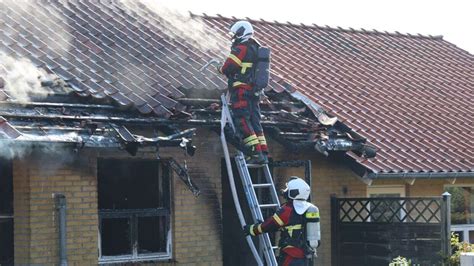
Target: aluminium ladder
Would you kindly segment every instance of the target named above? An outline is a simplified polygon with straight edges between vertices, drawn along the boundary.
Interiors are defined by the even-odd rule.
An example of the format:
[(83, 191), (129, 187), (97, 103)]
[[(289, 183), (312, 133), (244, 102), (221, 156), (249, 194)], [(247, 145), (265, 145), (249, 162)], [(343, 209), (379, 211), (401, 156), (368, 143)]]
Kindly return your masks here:
[[(278, 197), (272, 177), (269, 168), (267, 164), (258, 166), (252, 165), (247, 165), (244, 155), (241, 151), (237, 151), (235, 159), (238, 170), (243, 186), (245, 194), (253, 219), (252, 223), (256, 223), (258, 220), (263, 221), (262, 209), (272, 208), (276, 210), (280, 205)], [(221, 97), (222, 104), (221, 123), (221, 140), (223, 148), (229, 180), (235, 206), (237, 211), (241, 226), (247, 224), (243, 215), (235, 185), (228, 147), (224, 131), (226, 125), (228, 122), (235, 134), (236, 130), (232, 120), (227, 97), (223, 94)], [(260, 246), (260, 250), (263, 254), (267, 266), (277, 266), (277, 262), (273, 247), (268, 233), (259, 235)], [(265, 179), (265, 183), (253, 183), (249, 171), (249, 167), (262, 167), (264, 172)], [(264, 264), (262, 257), (258, 252), (250, 236), (246, 236), (246, 240), (256, 261), (259, 266)], [(260, 204), (258, 199), (256, 191), (262, 189), (269, 189), (270, 193), (271, 203)]]

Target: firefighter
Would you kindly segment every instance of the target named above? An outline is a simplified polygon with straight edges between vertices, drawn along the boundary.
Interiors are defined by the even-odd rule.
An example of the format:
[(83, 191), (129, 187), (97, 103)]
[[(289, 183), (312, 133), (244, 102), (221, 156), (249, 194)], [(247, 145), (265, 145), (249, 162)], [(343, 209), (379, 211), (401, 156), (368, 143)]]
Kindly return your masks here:
[(261, 115), (259, 103), (261, 94), (254, 90), (255, 70), (254, 72), (257, 51), (260, 46), (256, 40), (252, 38), (254, 33), (252, 25), (247, 21), (238, 21), (231, 26), (230, 31), (233, 41), (230, 54), (227, 58), (222, 66), (218, 67), (218, 71), (223, 74), (228, 78), (228, 86), (230, 93), (230, 103), (232, 111), (234, 123), (237, 129), (243, 138), (243, 143), (247, 150), (246, 154), (250, 155), (247, 159), (247, 163), (252, 164), (264, 164), (268, 163), (268, 151), (267, 144), (260, 121)]
[(319, 210), (316, 206), (307, 201), (310, 194), (310, 187), (305, 181), (298, 177), (292, 176), (287, 184), (287, 187), (283, 191), (283, 195), (288, 201), (282, 205), (273, 216), (269, 217), (263, 222), (250, 225), (245, 225), (243, 228), (245, 235), (255, 236), (263, 233), (281, 230), (279, 245), (280, 253), (278, 260), (278, 265), (291, 266), (301, 266), (306, 265), (313, 256), (316, 255), (316, 249), (320, 244)]

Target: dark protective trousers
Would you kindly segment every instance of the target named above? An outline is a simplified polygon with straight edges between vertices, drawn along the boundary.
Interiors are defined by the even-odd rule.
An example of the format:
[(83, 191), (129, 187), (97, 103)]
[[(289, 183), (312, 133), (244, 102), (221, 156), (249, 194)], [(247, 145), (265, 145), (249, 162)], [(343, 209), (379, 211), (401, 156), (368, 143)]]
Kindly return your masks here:
[(268, 152), (267, 144), (260, 121), (261, 121), (261, 113), (259, 103), (260, 100), (258, 96), (253, 95), (252, 90), (244, 87), (236, 87), (231, 89), (231, 104), (234, 123), (239, 131), (243, 138), (244, 145), (250, 147), (254, 153), (263, 152)]

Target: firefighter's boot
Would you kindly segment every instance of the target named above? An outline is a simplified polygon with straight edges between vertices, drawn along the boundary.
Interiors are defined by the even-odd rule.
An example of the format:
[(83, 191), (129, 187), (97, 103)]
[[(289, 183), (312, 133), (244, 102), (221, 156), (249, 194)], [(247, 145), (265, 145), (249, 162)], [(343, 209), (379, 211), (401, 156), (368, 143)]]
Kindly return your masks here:
[(262, 152), (257, 152), (252, 155), (246, 158), (246, 163), (250, 165), (252, 164), (255, 165), (259, 165), (268, 164), (268, 160), (264, 155)]

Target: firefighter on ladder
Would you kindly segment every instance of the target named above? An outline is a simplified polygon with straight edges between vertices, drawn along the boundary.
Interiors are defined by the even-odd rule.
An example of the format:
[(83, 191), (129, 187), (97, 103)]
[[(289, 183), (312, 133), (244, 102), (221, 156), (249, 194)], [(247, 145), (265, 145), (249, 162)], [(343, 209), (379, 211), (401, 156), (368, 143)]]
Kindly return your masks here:
[(278, 261), (278, 265), (291, 266), (305, 266), (316, 253), (316, 249), (320, 244), (320, 226), (319, 222), (320, 218), (318, 208), (314, 205), (307, 201), (310, 194), (310, 187), (304, 180), (296, 176), (292, 176), (289, 181), (285, 190), (283, 190), (283, 194), (287, 201), (277, 211), (273, 216), (269, 217), (263, 222), (250, 225), (245, 225), (243, 228), (245, 235), (255, 236), (267, 232), (274, 232), (278, 230), (282, 230), (279, 243), (280, 253)]
[(254, 85), (255, 75), (255, 64), (257, 56), (257, 51), (260, 46), (256, 40), (252, 38), (254, 32), (251, 24), (247, 21), (238, 21), (231, 26), (230, 31), (233, 41), (230, 54), (222, 66), (218, 67), (218, 71), (223, 74), (228, 78), (228, 85), (231, 99), (230, 100), (234, 123), (237, 129), (243, 136), (243, 141), (247, 151), (246, 154), (250, 156), (246, 158), (248, 164), (264, 164), (268, 163), (268, 151), (267, 144), (260, 121), (261, 114), (259, 105), (260, 99), (260, 93), (255, 91)]

